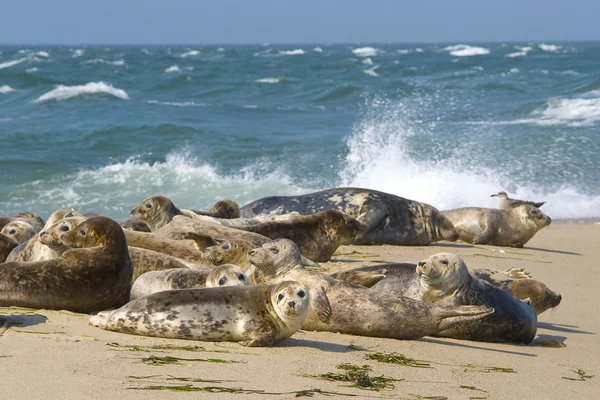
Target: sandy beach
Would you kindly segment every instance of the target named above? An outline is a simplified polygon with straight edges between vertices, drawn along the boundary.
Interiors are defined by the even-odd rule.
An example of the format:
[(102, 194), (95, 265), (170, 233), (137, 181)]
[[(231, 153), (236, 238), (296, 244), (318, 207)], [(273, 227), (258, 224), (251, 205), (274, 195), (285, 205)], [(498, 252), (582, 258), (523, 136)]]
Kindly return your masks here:
[[(600, 240), (600, 224), (555, 224), (539, 232), (523, 249), (516, 249), (448, 243), (419, 247), (379, 246), (343, 246), (329, 263), (322, 264), (331, 270), (388, 262), (416, 262), (438, 252), (453, 252), (463, 257), (469, 267), (504, 270), (514, 267), (523, 268), (563, 296), (562, 305), (539, 316), (537, 336), (530, 345), (476, 342), (428, 337), (413, 341), (404, 341), (318, 332), (301, 331), (274, 348), (247, 348), (234, 343), (211, 343), (143, 337), (105, 331), (89, 326), (88, 316), (56, 311), (0, 308), (0, 372), (3, 398), (12, 399), (82, 399), (285, 398), (312, 396), (411, 399), (597, 399), (600, 346), (600, 319), (596, 314), (600, 308), (600, 270), (597, 265)], [(335, 368), (343, 363), (369, 367), (368, 375), (393, 378), (384, 389), (372, 390), (350, 387), (351, 383), (322, 380), (307, 375), (348, 372)], [(367, 357), (374, 353), (398, 353), (412, 359), (422, 360), (426, 369), (379, 362)], [(535, 342), (553, 340), (566, 347), (544, 347)], [(188, 359), (176, 360), (178, 364), (156, 364), (167, 356)]]

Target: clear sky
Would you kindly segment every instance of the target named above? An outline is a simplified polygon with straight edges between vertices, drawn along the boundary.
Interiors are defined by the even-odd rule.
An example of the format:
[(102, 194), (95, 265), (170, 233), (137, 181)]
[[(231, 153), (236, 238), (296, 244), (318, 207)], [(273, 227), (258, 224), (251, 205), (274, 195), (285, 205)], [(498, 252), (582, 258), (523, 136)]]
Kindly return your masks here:
[(250, 43), (423, 42), (470, 42), (544, 40), (600, 40), (600, 0), (412, 0), (216, 0), (210, 1), (194, 0), (2, 0), (0, 7), (0, 43), (42, 43), (46, 44), (93, 43), (127, 44)]

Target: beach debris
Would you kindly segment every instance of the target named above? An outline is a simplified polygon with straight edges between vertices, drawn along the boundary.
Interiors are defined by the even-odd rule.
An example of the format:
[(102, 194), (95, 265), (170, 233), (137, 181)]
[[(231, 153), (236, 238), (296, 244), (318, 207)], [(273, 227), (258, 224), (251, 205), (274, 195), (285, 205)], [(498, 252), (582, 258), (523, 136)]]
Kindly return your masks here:
[(352, 383), (348, 386), (369, 390), (379, 390), (389, 388), (394, 388), (393, 382), (403, 381), (403, 379), (397, 379), (381, 376), (370, 376), (369, 374), (372, 370), (370, 366), (366, 365), (360, 366), (346, 363), (336, 365), (335, 368), (346, 372), (331, 372), (322, 374), (310, 375), (303, 375), (307, 377), (315, 378), (329, 381), (346, 382)]
[(465, 372), (469, 370), (469, 369), (474, 370), (476, 372), (491, 373), (489, 372), (511, 373), (517, 373), (514, 369), (510, 368), (496, 367), (492, 366), (488, 366), (476, 364), (466, 364), (465, 366), (464, 364), (465, 370)]
[(140, 362), (148, 365), (159, 366), (168, 364), (183, 365), (191, 365), (182, 363), (180, 361), (200, 362), (221, 363), (239, 363), (238, 361), (234, 361), (218, 359), (211, 359), (213, 358), (203, 359), (202, 358), (194, 359), (182, 358), (170, 356), (165, 356), (161, 357), (153, 355), (149, 356), (150, 357), (140, 359)]
[(428, 361), (422, 360), (417, 360), (407, 357), (402, 354), (398, 353), (381, 353), (370, 353), (365, 355), (365, 359), (377, 361), (383, 363), (389, 363), (404, 366), (418, 368), (433, 368)]
[(586, 371), (582, 369), (577, 369), (579, 370), (572, 370), (577, 374), (577, 378), (569, 377), (562, 377), (562, 379), (577, 381), (585, 381), (594, 377), (596, 375), (587, 375)]
[(567, 345), (557, 340), (539, 340), (534, 342), (534, 344), (536, 344), (542, 347), (561, 348), (567, 347), (565, 346)]

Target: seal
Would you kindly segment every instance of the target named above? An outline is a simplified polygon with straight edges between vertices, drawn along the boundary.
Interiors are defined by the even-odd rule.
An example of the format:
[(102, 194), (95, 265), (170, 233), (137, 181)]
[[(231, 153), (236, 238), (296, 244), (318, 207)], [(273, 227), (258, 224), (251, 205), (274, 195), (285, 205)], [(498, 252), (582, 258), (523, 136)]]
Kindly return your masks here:
[(282, 221), (274, 221), (236, 227), (239, 229), (260, 234), (271, 239), (286, 238), (292, 240), (300, 249), (302, 255), (313, 261), (320, 262), (329, 261), (339, 246), (345, 244), (353, 243), (363, 234), (366, 226), (353, 217), (337, 210), (328, 210), (309, 215), (297, 215)]
[[(176, 258), (188, 268), (203, 269), (208, 269), (212, 268), (212, 264), (204, 259), (201, 252), (189, 246), (180, 240), (173, 240), (150, 233), (140, 232), (124, 229), (123, 231), (130, 247), (135, 247), (150, 250)], [(177, 268), (173, 265), (167, 268)], [(170, 265), (165, 262), (164, 265)]]
[(494, 312), (492, 308), (477, 306), (443, 306), (399, 296), (393, 297), (362, 286), (334, 279), (322, 273), (308, 273), (301, 265), (300, 252), (295, 243), (287, 239), (277, 239), (249, 252), (249, 259), (254, 266), (262, 271), (276, 271), (275, 277), (268, 277), (270, 282), (292, 279), (304, 284), (310, 292), (311, 305), (306, 321), (301, 328), (307, 330), (328, 331), (365, 336), (404, 339), (415, 339), (459, 326), (473, 319), (479, 319)]
[(192, 289), (206, 287), (241, 286), (245, 286), (250, 285), (248, 278), (241, 268), (235, 265), (229, 264), (225, 264), (210, 270), (198, 270), (186, 268), (182, 269), (180, 268), (151, 271), (143, 274), (133, 283), (130, 298), (132, 299), (143, 297), (157, 292), (178, 289)]
[[(40, 242), (40, 238), (43, 233), (49, 229), (56, 223), (64, 218), (69, 218), (82, 215), (73, 210), (61, 209), (53, 212), (49, 217), (41, 231), (36, 234), (33, 238), (15, 248), (8, 256), (6, 261), (37, 261), (50, 259), (58, 257), (50, 248)], [(80, 224), (84, 220), (80, 220)]]
[(61, 239), (62, 235), (72, 230), (88, 219), (83, 216), (75, 216), (73, 217), (67, 217), (60, 220), (47, 229), (42, 230), (39, 234), (38, 239), (41, 244), (46, 246), (49, 251), (38, 253), (35, 258), (31, 257), (29, 261), (37, 261), (45, 259), (53, 259), (61, 256), (68, 248)]
[(23, 212), (15, 214), (15, 218), (24, 220), (32, 225), (36, 231), (37, 232), (41, 230), (45, 223), (40, 214), (36, 212)]
[(206, 341), (234, 341), (246, 346), (272, 346), (291, 336), (299, 330), (306, 318), (309, 302), (309, 294), (304, 286), (296, 282), (285, 281), (275, 285), (255, 286), (240, 286), (164, 291), (134, 300), (117, 310), (102, 312), (90, 318), (89, 324), (103, 329), (138, 335)]
[(149, 228), (153, 232), (166, 225), (171, 221), (174, 216), (178, 215), (182, 215), (192, 219), (196, 214), (190, 210), (181, 209), (177, 208), (171, 200), (164, 196), (152, 196), (144, 200), (130, 212), (133, 219), (137, 219), (145, 223)]
[(135, 231), (144, 232), (151, 232), (150, 228), (143, 222), (137, 219), (130, 219), (126, 221), (125, 221), (120, 224), (123, 229), (127, 229)]
[(536, 335), (537, 325), (537, 316), (534, 310), (528, 302), (518, 300), (502, 289), (487, 284), (471, 276), (464, 261), (459, 256), (449, 253), (438, 253), (418, 263), (416, 269), (416, 275), (413, 268), (412, 273), (397, 273), (373, 286), (373, 290), (396, 296), (408, 296), (412, 298), (438, 304), (458, 306), (463, 305), (477, 305), (495, 308), (495, 313), (478, 320), (466, 322), (435, 334), (439, 336), (490, 342), (506, 341), (530, 343)]
[(119, 307), (128, 301), (131, 284), (132, 267), (123, 230), (115, 221), (105, 217), (94, 217), (82, 223), (62, 236), (62, 241), (69, 249), (56, 259), (32, 262), (5, 262), (0, 268), (0, 306), (16, 306), (33, 308), (62, 309), (78, 312), (88, 313), (114, 307)]
[(174, 240), (180, 240), (184, 234), (193, 233), (198, 233), (221, 239), (241, 239), (249, 241), (256, 247), (257, 247), (269, 241), (269, 238), (259, 234), (238, 229), (231, 227), (213, 223), (198, 219), (193, 219), (183, 216), (174, 216), (170, 223), (153, 232), (157, 235)]
[(211, 216), (209, 217), (228, 219), (240, 218), (240, 210), (239, 205), (234, 201), (229, 199), (227, 200), (221, 200), (215, 203), (209, 211), (192, 210), (195, 214), (200, 215)]
[(520, 205), (526, 204), (538, 208), (545, 204), (547, 202), (540, 202), (526, 201), (515, 199), (510, 199), (506, 192), (502, 191), (498, 193), (490, 196), (493, 197), (499, 197), (500, 209), (508, 209), (516, 207)]
[(547, 216), (537, 208), (529, 205), (521, 205), (516, 207), (502, 210), (498, 209), (467, 207), (442, 212), (454, 225), (462, 241), (473, 244), (490, 244), (499, 246), (522, 247), (541, 229), (551, 224), (551, 218)]
[(30, 223), (23, 220), (16, 220), (6, 224), (1, 230), (0, 233), (10, 237), (16, 241), (20, 244), (24, 243), (37, 234), (36, 230)]
[(7, 258), (11, 251), (19, 245), (19, 243), (13, 239), (12, 238), (0, 233), (0, 264), (6, 261)]
[(373, 190), (357, 188), (334, 188), (317, 192), (296, 196), (273, 196), (260, 199), (244, 206), (240, 209), (242, 217), (251, 217), (262, 215), (282, 214), (296, 211), (302, 214), (312, 214), (322, 211), (332, 209), (341, 211), (357, 219), (366, 226), (363, 235), (352, 244), (370, 244), (375, 243), (401, 245), (425, 245), (435, 241), (445, 240), (454, 241), (458, 236), (451, 222), (432, 206), (386, 193)]

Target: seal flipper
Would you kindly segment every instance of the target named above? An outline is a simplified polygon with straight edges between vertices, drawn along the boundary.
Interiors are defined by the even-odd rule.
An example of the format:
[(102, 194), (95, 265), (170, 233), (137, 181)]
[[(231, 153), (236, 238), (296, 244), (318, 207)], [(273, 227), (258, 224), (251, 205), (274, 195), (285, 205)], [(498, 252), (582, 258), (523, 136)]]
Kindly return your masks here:
[(358, 271), (354, 270), (332, 273), (328, 275), (335, 279), (353, 283), (369, 288), (373, 286), (387, 276), (387, 269), (381, 269), (373, 271)]
[(495, 230), (497, 230), (493, 224), (488, 223), (488, 224), (481, 234), (477, 235), (473, 238), (472, 244), (487, 244), (491, 242), (492, 235), (497, 231)]
[(387, 214), (385, 211), (377, 209), (370, 209), (356, 218), (365, 225), (365, 229), (363, 233), (363, 237), (364, 236), (376, 228), (380, 224), (382, 220), (386, 218)]
[(312, 308), (322, 322), (327, 323), (331, 320), (332, 312), (331, 305), (325, 291), (323, 287), (316, 287), (314, 286), (309, 289), (310, 303), (311, 308)]
[(439, 320), (439, 332), (450, 329), (458, 325), (462, 324), (466, 321), (477, 320), (491, 314), (495, 311), (494, 308), (482, 306), (436, 306), (432, 310), (433, 315)]
[(181, 238), (185, 240), (193, 240), (197, 245), (199, 250), (201, 251), (209, 247), (220, 243), (220, 239), (216, 239), (209, 235), (196, 232), (186, 232), (181, 234)]
[(303, 256), (301, 256), (301, 260), (302, 264), (306, 269), (315, 270), (315, 269), (320, 270), (324, 268), (322, 266)]

